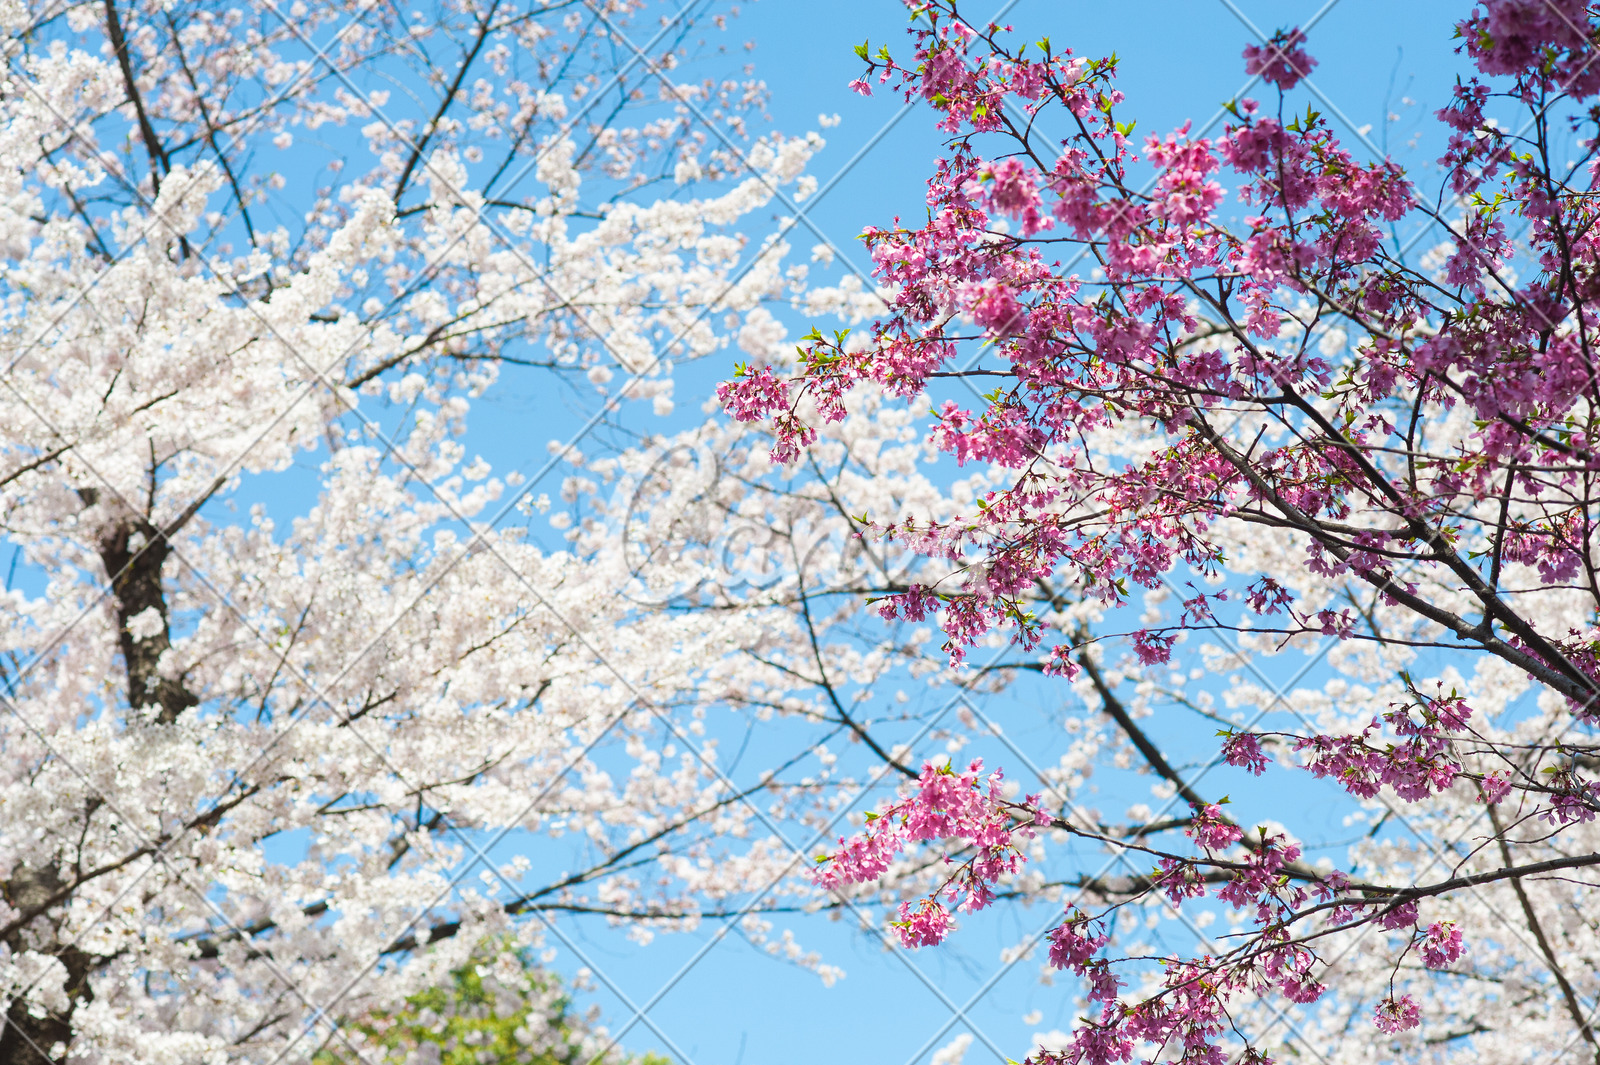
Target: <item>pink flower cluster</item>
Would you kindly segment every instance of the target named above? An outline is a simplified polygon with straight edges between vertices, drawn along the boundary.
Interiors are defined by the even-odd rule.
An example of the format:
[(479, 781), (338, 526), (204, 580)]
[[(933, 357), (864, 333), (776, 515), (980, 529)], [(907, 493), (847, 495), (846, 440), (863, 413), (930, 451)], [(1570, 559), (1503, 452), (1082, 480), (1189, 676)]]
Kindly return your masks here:
[(1069, 969), (1083, 976), (1096, 954), (1105, 946), (1109, 938), (1102, 930), (1094, 934), (1089, 931), (1091, 920), (1087, 915), (1077, 911), (1069, 911), (1069, 920), (1048, 933), (1050, 965), (1058, 969)]
[(1455, 692), (1436, 698), (1420, 697), (1418, 702), (1394, 709), (1383, 717), (1402, 741), (1379, 746), (1370, 741), (1381, 726), (1375, 719), (1361, 734), (1352, 736), (1318, 735), (1297, 740), (1295, 747), (1314, 776), (1332, 778), (1358, 798), (1373, 798), (1385, 785), (1406, 801), (1415, 802), (1449, 788), (1462, 768), (1453, 753), (1453, 738), (1464, 730), (1473, 711)]
[[(981, 759), (975, 761), (963, 772), (928, 763), (901, 800), (867, 815), (867, 828), (849, 839), (840, 838), (837, 852), (821, 857), (813, 880), (824, 889), (835, 890), (849, 884), (873, 882), (887, 872), (895, 857), (916, 842), (943, 842), (971, 852), (932, 897), (900, 906), (900, 920), (893, 924), (906, 946), (934, 945), (943, 940), (951, 928), (951, 910), (977, 911), (993, 902), (995, 885), (1003, 876), (1016, 872), (1025, 857), (1017, 842), (1028, 837), (1036, 825), (1048, 822), (1036, 795), (1013, 802), (1002, 797), (1003, 776), (999, 771), (984, 776)], [(944, 894), (948, 907), (938, 899)]]
[(1270, 761), (1261, 746), (1259, 737), (1249, 733), (1230, 733), (1223, 733), (1226, 737), (1223, 746), (1223, 756), (1227, 764), (1245, 768), (1254, 775), (1259, 776), (1264, 772)]
[(1592, 38), (1583, 31), (1590, 21), (1585, 0), (1487, 0), (1475, 6), (1471, 16), (1458, 27), (1468, 53), (1483, 73), (1515, 78), (1521, 91), (1554, 90), (1582, 99), (1600, 91), (1600, 72), (1594, 69), (1596, 52)]
[(1250, 45), (1243, 50), (1246, 74), (1259, 74), (1263, 79), (1285, 91), (1293, 88), (1299, 81), (1308, 76), (1318, 62), (1304, 51), (1306, 35), (1297, 28), (1289, 31), (1279, 31), (1264, 45)]
[(802, 449), (815, 439), (815, 431), (798, 420), (790, 409), (791, 397), (788, 387), (774, 376), (770, 368), (764, 367), (754, 371), (742, 372), (735, 380), (719, 384), (716, 395), (726, 410), (739, 420), (750, 421), (772, 418), (781, 428), (772, 451), (773, 460), (780, 463), (792, 461)]
[(1437, 922), (1430, 925), (1423, 935), (1420, 943), (1425, 965), (1431, 969), (1443, 969), (1458, 959), (1463, 951), (1463, 938), (1461, 930), (1451, 922)]
[(1214, 803), (1195, 807), (1190, 825), (1185, 829), (1185, 833), (1195, 839), (1202, 848), (1213, 852), (1225, 850), (1243, 838), (1243, 831), (1224, 816), (1220, 807)]
[(1379, 1031), (1392, 1033), (1416, 1028), (1420, 1022), (1420, 1008), (1410, 994), (1403, 994), (1397, 997), (1390, 997), (1381, 1001), (1375, 1010), (1374, 1021)]

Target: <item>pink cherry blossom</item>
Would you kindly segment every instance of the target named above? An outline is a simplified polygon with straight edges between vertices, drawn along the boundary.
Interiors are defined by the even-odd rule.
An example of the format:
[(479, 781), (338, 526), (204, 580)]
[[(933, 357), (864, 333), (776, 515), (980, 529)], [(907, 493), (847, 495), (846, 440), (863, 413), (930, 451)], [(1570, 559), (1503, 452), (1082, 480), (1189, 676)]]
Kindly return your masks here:
[(1105, 946), (1109, 937), (1103, 933), (1088, 935), (1089, 917), (1080, 913), (1072, 913), (1066, 923), (1051, 930), (1048, 934), (1050, 944), (1049, 959), (1051, 965), (1059, 969), (1071, 969), (1081, 975), (1088, 971), (1089, 964), (1095, 954)]
[(908, 901), (900, 904), (900, 921), (893, 923), (903, 945), (911, 948), (937, 945), (945, 939), (953, 925), (951, 915), (937, 900), (923, 899), (914, 909)]
[(1395, 997), (1386, 998), (1378, 1004), (1374, 1014), (1374, 1023), (1379, 1031), (1391, 1033), (1409, 1030), (1417, 1027), (1420, 1022), (1420, 1010), (1418, 1005), (1408, 993)]
[(1243, 830), (1225, 818), (1220, 807), (1214, 804), (1195, 808), (1190, 826), (1184, 830), (1201, 846), (1210, 851), (1222, 851), (1243, 839)]
[(1264, 45), (1247, 45), (1243, 52), (1246, 73), (1259, 76), (1285, 91), (1291, 89), (1310, 73), (1317, 64), (1317, 60), (1309, 56), (1303, 48), (1307, 37), (1298, 29), (1279, 31)]
[(1444, 968), (1460, 958), (1463, 947), (1463, 939), (1461, 930), (1451, 922), (1435, 922), (1428, 927), (1421, 941), (1421, 948), (1425, 963), (1431, 970)]

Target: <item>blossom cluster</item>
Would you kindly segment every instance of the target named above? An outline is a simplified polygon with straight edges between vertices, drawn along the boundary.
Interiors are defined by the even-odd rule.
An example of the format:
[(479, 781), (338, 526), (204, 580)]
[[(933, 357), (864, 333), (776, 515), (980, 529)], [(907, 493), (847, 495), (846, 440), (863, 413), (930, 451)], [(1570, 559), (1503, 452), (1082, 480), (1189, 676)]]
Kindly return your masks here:
[[(984, 774), (981, 760), (976, 760), (959, 773), (947, 765), (926, 764), (914, 782), (907, 785), (905, 797), (868, 814), (866, 830), (840, 842), (839, 850), (819, 857), (814, 879), (818, 886), (829, 890), (879, 880), (907, 847), (920, 842), (938, 842), (953, 847), (952, 855), (961, 855), (970, 850), (934, 896), (901, 904), (897, 932), (907, 947), (941, 943), (951, 929), (951, 911), (979, 911), (994, 902), (996, 885), (1025, 860), (1021, 844), (1046, 817), (1036, 795), (1014, 801), (1004, 798), (1002, 773)], [(946, 863), (955, 864), (955, 856), (947, 856)]]

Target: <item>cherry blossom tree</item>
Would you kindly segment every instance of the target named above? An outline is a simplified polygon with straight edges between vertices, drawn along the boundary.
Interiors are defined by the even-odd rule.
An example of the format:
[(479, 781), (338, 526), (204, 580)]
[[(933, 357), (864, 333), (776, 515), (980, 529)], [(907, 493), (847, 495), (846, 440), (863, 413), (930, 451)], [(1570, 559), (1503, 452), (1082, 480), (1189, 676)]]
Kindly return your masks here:
[[(675, 366), (735, 345), (764, 360), (783, 347), (779, 305), (856, 322), (885, 309), (858, 281), (815, 282), (755, 213), (809, 190), (802, 172), (821, 138), (763, 131), (760, 86), (720, 44), (727, 20), (627, 3), (441, 3), (411, 15), (390, 4), (18, 3), (0, 5), (4, 324), (0, 328), (0, 524), (12, 556), (1, 607), (0, 1059), (8, 1062), (379, 1061), (402, 1044), (412, 1016), (440, 995), (471, 1014), (481, 966), (515, 1002), (490, 1012), (530, 1053), (617, 1059), (616, 1038), (569, 1015), (546, 965), (563, 915), (591, 914), (648, 935), (722, 919), (763, 948), (831, 979), (837, 973), (763, 915), (810, 905), (803, 855), (779, 829), (827, 825), (841, 780), (819, 742), (867, 735), (841, 693), (895, 668), (948, 671), (899, 643), (848, 631), (854, 597), (918, 571), (886, 569), (850, 535), (861, 510), (945, 513), (942, 492), (916, 466), (922, 443), (898, 409), (839, 424), (830, 474), (798, 484), (776, 473), (761, 435), (717, 420), (683, 431), (640, 431), (634, 421), (671, 415)], [(592, 404), (541, 468), (497, 472), (462, 441), (472, 406), (514, 374), (524, 386)], [(734, 779), (705, 724), (711, 709), (794, 722), (792, 754)], [(569, 841), (565, 866), (528, 856)]]
[[(953, 668), (998, 636), (1021, 652), (991, 669), (1048, 675), (1086, 701), (1108, 744), (1046, 771), (1039, 794), (1016, 793), (980, 764), (930, 762), (860, 828), (819, 859), (817, 883), (836, 892), (881, 890), (914, 868), (935, 871), (900, 902), (894, 926), (908, 947), (940, 943), (958, 918), (1010, 897), (1067, 907), (1042, 943), (1050, 967), (1079, 977), (1081, 1021), (1035, 1063), (1273, 1061), (1279, 1052), (1244, 1020), (1291, 1010), (1301, 1028), (1294, 1052), (1327, 1060), (1599, 1060), (1594, 886), (1600, 589), (1595, 550), (1595, 199), (1600, 13), (1567, 0), (1481, 0), (1454, 28), (1469, 72), (1440, 111), (1442, 189), (1349, 141), (1302, 94), (1314, 67), (1308, 34), (1292, 27), (1243, 51), (1256, 91), (1233, 102), (1224, 133), (1133, 136), (1115, 64), (970, 19), (956, 0), (914, 0), (910, 55), (863, 46), (862, 94), (885, 85), (930, 105), (950, 145), (929, 181), (927, 221), (867, 229), (864, 239), (891, 308), (868, 332), (813, 334), (796, 359), (756, 360), (720, 389), (727, 411), (770, 432), (773, 459), (799, 465), (861, 411), (900, 399), (932, 411), (927, 443), (955, 462), (1005, 474), (953, 513), (862, 513), (877, 548), (925, 555), (941, 577), (875, 596), (882, 619), (938, 623)], [(1236, 821), (1213, 787), (1180, 774), (1146, 730), (1176, 704), (1221, 726), (1215, 755), (1239, 778), (1297, 770), (1340, 788), (1370, 831), (1336, 863), (1309, 861), (1292, 825)], [(1162, 780), (1167, 807), (1116, 827), (1079, 808), (1076, 789), (1091, 762), (1119, 747)], [(1089, 840), (1126, 859), (1135, 875), (1047, 879), (1028, 874), (1054, 843)], [(1258, 723), (1279, 704), (1257, 662), (1302, 651), (1327, 679), (1297, 693), (1284, 729)], [(1164, 912), (1192, 921), (1193, 951), (1150, 949), (1137, 915)], [(1427, 254), (1409, 255), (1411, 233), (1434, 234)], [(1224, 685), (1176, 669), (1186, 657)]]

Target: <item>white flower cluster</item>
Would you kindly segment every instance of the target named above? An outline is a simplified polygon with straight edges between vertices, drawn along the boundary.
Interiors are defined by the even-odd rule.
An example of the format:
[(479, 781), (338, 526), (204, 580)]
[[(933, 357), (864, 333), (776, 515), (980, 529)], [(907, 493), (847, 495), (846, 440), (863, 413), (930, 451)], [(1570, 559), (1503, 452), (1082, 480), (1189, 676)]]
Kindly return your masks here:
[[(637, 65), (609, 59), (559, 10), (484, 29), (464, 7), (415, 23), (356, 3), (189, 10), (176, 21), (160, 0), (118, 0), (99, 9), (18, 3), (0, 9), (8, 77), (0, 98), (0, 517), (17, 579), (0, 598), (0, 1009), (0, 1061), (223, 1062), (359, 1050), (360, 1031), (317, 1019), (377, 1017), (461, 968), (486, 941), (538, 947), (548, 914), (592, 911), (651, 935), (735, 909), (768, 881), (767, 908), (810, 896), (775, 826), (823, 810), (841, 779), (764, 776), (753, 800), (738, 793), (705, 726), (709, 707), (794, 718), (799, 751), (840, 727), (819, 709), (825, 694), (904, 659), (893, 647), (830, 654), (837, 676), (810, 666), (835, 620), (803, 626), (786, 595), (840, 595), (860, 576), (847, 519), (818, 491), (754, 491), (773, 472), (758, 442), (716, 424), (605, 459), (557, 449), (572, 470), (556, 517), (626, 481), (625, 506), (598, 500), (557, 551), (501, 520), (525, 496), (542, 511), (558, 489), (497, 473), (456, 438), (502, 366), (529, 363), (617, 409), (671, 413), (674, 368), (688, 358), (783, 342), (772, 307), (805, 298), (782, 239), (751, 241), (740, 227), (801, 177), (821, 138), (767, 136), (718, 153), (690, 188), (653, 199), (651, 166), (703, 149), (683, 111), (691, 103), (736, 116), (761, 101), (756, 84), (707, 85), (689, 97), (641, 95), (674, 50)], [(471, 41), (486, 33), (477, 80), (413, 114), (376, 88), (405, 63), (428, 85), (427, 40)], [(771, 525), (766, 550), (782, 581), (709, 593), (700, 546)], [(504, 834), (573, 842), (579, 864), (562, 873), (474, 849)], [(856, 511), (933, 490), (901, 461), (892, 475), (843, 486)], [(741, 934), (831, 981), (839, 972), (757, 913)], [(713, 449), (721, 461), (662, 495), (658, 474), (682, 448)], [(888, 462), (904, 429), (854, 425), (839, 445)], [(836, 306), (846, 318), (871, 312), (858, 291)], [(779, 542), (807, 545), (798, 569)]]

